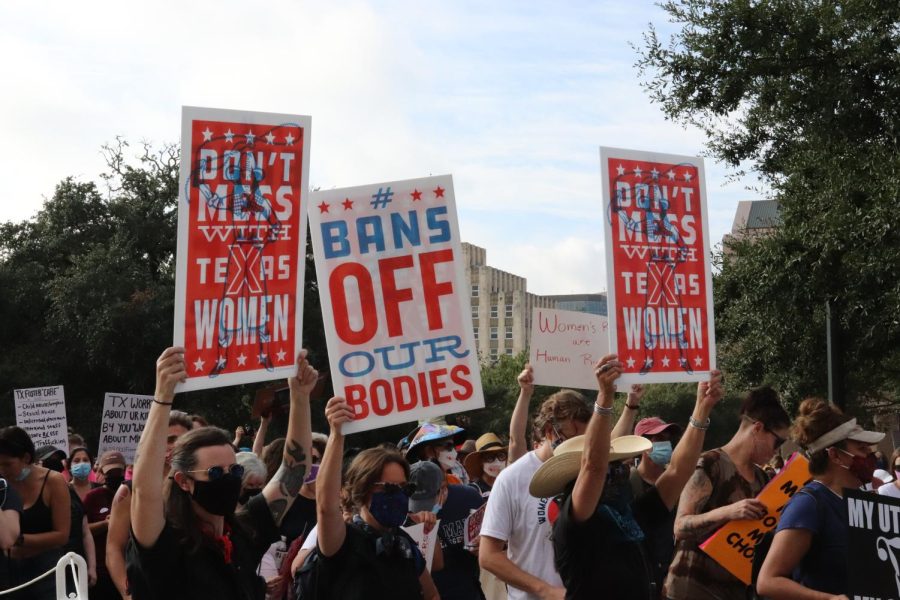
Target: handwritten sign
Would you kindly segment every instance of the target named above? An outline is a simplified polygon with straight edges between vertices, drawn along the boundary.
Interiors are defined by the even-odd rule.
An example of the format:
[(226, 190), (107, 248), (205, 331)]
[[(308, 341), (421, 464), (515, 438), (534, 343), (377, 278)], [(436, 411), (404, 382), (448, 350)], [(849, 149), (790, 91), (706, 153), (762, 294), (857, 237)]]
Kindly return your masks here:
[(715, 368), (715, 347), (707, 201), (703, 160), (698, 158), (601, 147), (601, 159), (610, 337), (610, 351), (618, 354), (625, 367), (619, 383), (664, 383), (707, 380), (710, 370)]
[(277, 379), (291, 375), (301, 345), (306, 233), (306, 206), (311, 118), (302, 116), (184, 107), (182, 117), (182, 153), (179, 201), (174, 342), (186, 348), (187, 379), (178, 392)]
[(101, 456), (105, 451), (114, 450), (122, 453), (128, 464), (133, 464), (138, 443), (146, 421), (154, 396), (111, 393), (106, 393), (104, 399), (104, 405), (101, 425), (99, 446), (97, 455)]
[(311, 195), (310, 224), (327, 344), (335, 392), (344, 396), (355, 411), (355, 420), (342, 426), (345, 434), (484, 407), (469, 304), (469, 291), (465, 283), (452, 182), (450, 175), (315, 192)]
[(27, 432), (33, 441), (35, 448), (51, 445), (68, 453), (68, 438), (67, 421), (64, 392), (63, 386), (44, 387), (14, 390), (16, 417), (16, 424)]
[(808, 468), (808, 459), (796, 452), (780, 472), (766, 485), (756, 499), (765, 505), (766, 511), (762, 519), (731, 521), (725, 524), (699, 547), (740, 580), (749, 585), (751, 580), (752, 564), (755, 546), (767, 533), (775, 528), (789, 499), (811, 479)]
[(844, 489), (844, 497), (847, 505), (848, 527), (848, 597), (853, 598), (900, 598), (900, 500), (890, 497), (857, 490)]
[(425, 523), (419, 523), (414, 525), (401, 528), (408, 533), (417, 545), (426, 561), (427, 571), (431, 571), (440, 523), (442, 521), (438, 520), (427, 535), (424, 532)]
[(541, 385), (571, 387), (581, 389), (598, 389), (598, 384), (593, 374), (592, 365), (603, 356), (609, 353), (608, 321), (606, 317), (586, 313), (542, 308), (535, 308), (533, 312), (530, 351), (530, 363), (533, 368), (535, 383)]
[(477, 509), (471, 512), (469, 516), (466, 518), (464, 532), (464, 546), (467, 548), (473, 547), (479, 536), (486, 509), (487, 504), (486, 502)]

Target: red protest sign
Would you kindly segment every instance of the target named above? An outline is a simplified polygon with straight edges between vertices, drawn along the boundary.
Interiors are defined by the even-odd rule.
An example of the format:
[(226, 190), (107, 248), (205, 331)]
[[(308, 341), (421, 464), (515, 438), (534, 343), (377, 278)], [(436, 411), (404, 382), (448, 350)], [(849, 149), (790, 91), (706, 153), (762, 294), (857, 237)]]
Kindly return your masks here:
[(302, 116), (184, 107), (182, 118), (182, 153), (179, 200), (174, 343), (185, 347), (188, 378), (178, 389), (185, 391), (269, 380), (290, 376), (301, 343), (306, 227), (306, 206), (311, 118)]
[(356, 419), (342, 427), (345, 434), (484, 407), (479, 368), (473, 336), (468, 288), (465, 282), (451, 176), (442, 176), (316, 192), (311, 197), (309, 216), (324, 323), (335, 393), (344, 396), (355, 411)]
[(610, 351), (618, 354), (625, 368), (620, 383), (662, 383), (704, 380), (715, 366), (715, 347), (709, 238), (703, 160), (698, 158), (601, 147), (610, 335)]

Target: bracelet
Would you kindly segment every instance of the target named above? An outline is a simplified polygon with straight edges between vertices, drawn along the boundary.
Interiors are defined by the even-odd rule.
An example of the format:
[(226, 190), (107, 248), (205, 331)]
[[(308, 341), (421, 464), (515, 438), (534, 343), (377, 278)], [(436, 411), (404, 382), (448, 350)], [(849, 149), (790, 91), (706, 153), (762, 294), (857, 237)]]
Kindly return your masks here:
[(174, 400), (169, 402), (164, 402), (154, 397), (153, 402), (160, 405), (168, 406), (172, 406), (174, 402)]
[(710, 425), (710, 418), (708, 417), (705, 422), (701, 422), (695, 419), (694, 419), (692, 415), (689, 419), (689, 425), (697, 429), (704, 431), (708, 430)]
[(612, 407), (604, 407), (594, 403), (593, 408), (594, 413), (601, 416), (609, 416), (613, 415), (614, 411)]
[(639, 411), (640, 409), (639, 405), (637, 406), (629, 404), (626, 402), (624, 406), (627, 408), (635, 411)]

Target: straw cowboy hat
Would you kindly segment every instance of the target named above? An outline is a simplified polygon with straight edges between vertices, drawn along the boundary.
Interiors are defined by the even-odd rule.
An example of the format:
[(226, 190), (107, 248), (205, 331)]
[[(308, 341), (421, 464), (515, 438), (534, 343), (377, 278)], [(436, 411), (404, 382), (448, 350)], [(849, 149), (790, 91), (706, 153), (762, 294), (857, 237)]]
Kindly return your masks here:
[(501, 451), (508, 452), (508, 446), (502, 442), (498, 436), (493, 433), (486, 433), (479, 437), (475, 442), (475, 450), (467, 455), (464, 461), (464, 465), (470, 477), (473, 481), (481, 477), (483, 473), (483, 459), (485, 454)]
[[(555, 449), (553, 457), (546, 461), (533, 475), (529, 488), (529, 492), (532, 496), (540, 498), (554, 497), (564, 492), (568, 484), (576, 479), (580, 470), (582, 453), (584, 446), (584, 434), (567, 440)], [(608, 463), (639, 456), (652, 448), (652, 442), (645, 437), (632, 435), (626, 435), (611, 440)]]

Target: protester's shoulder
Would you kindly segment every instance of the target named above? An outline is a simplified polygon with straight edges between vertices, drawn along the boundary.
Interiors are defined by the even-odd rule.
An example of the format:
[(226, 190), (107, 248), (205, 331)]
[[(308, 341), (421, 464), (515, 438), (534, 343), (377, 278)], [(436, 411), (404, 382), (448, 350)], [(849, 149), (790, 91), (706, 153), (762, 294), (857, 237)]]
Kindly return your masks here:
[(21, 514), (23, 510), (23, 503), (21, 497), (16, 490), (11, 487), (7, 487), (5, 500), (3, 504), (3, 511), (14, 510)]
[(787, 503), (778, 524), (778, 531), (789, 529), (809, 529), (814, 531), (818, 529), (819, 512), (818, 507), (820, 491), (814, 483), (806, 486), (794, 494)]

